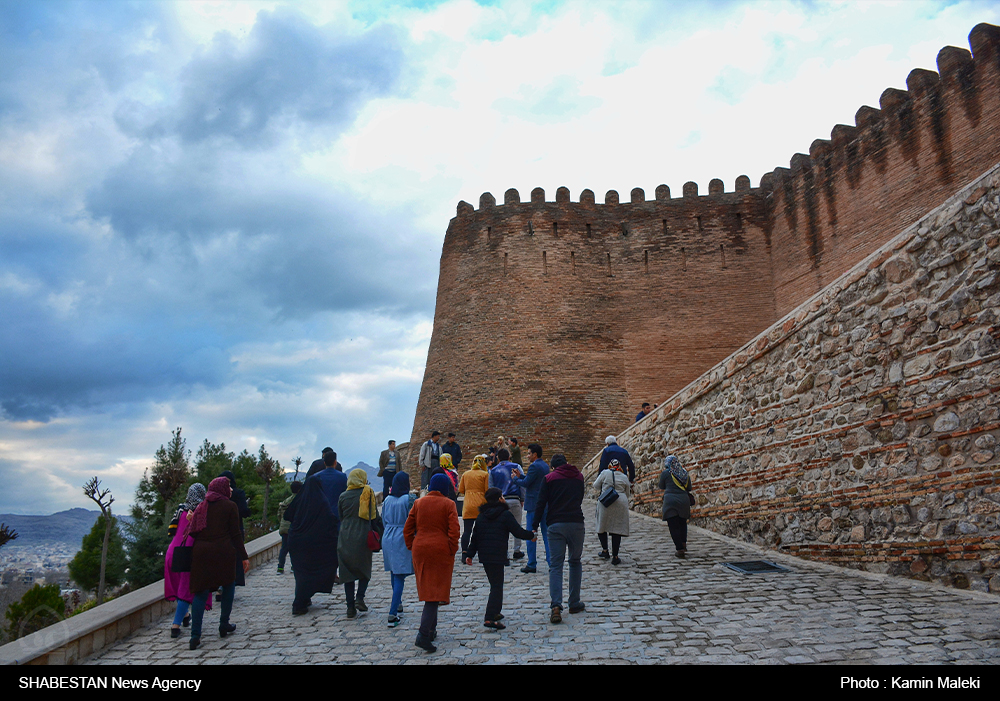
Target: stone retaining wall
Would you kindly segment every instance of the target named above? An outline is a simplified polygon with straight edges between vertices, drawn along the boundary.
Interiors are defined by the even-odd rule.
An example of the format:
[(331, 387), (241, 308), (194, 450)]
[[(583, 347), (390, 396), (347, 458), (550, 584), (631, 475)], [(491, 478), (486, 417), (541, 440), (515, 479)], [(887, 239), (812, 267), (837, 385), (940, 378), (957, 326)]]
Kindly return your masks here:
[[(175, 610), (176, 603), (164, 600), (164, 586), (161, 580), (25, 637), (0, 647), (0, 664), (73, 664)], [(280, 536), (276, 531), (246, 544), (252, 570), (276, 557), (280, 548)]]
[[(997, 441), (1000, 436), (1000, 169), (998, 165), (827, 287), (619, 436), (619, 442), (631, 451), (638, 468), (636, 510), (656, 514), (662, 494), (655, 486), (666, 454), (676, 454), (692, 473), (698, 503), (691, 522), (721, 533), (811, 559), (983, 591), (1000, 592), (1000, 472)], [(597, 456), (584, 469), (595, 472)]]

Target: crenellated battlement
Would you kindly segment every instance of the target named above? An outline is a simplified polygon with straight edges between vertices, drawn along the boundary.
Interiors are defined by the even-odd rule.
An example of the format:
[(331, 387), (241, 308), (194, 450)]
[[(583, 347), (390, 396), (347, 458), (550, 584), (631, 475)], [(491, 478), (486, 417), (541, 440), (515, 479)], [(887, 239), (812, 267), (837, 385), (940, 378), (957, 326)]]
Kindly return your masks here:
[(861, 106), (852, 125), (834, 125), (828, 139), (819, 139), (761, 178), (757, 188), (742, 174), (728, 191), (722, 179), (712, 179), (703, 192), (696, 182), (686, 182), (677, 194), (663, 183), (653, 189), (608, 190), (599, 204), (593, 189), (582, 189), (575, 200), (567, 187), (558, 187), (552, 200), (537, 186), (523, 199), (517, 188), (504, 191), (502, 205), (490, 191), (480, 195), (478, 208), (462, 200), (450, 222), (443, 246), (434, 326), (412, 440), (425, 441), (431, 429), (457, 432), (461, 443), (480, 449), (501, 434), (544, 438), (546, 450), (579, 457), (596, 451), (604, 436), (628, 424), (643, 401), (661, 401), (675, 393), (953, 195), (1000, 161), (1000, 28), (981, 23), (969, 35), (970, 50), (945, 46), (937, 56), (937, 72), (915, 68), (906, 78), (906, 89), (886, 88), (877, 107)]
[[(505, 192), (503, 205), (497, 205), (496, 199), (489, 191), (481, 194), (478, 210), (465, 200), (458, 202), (456, 216), (461, 217), (484, 211), (512, 205), (530, 205), (537, 206), (549, 204), (567, 205), (576, 204), (596, 207), (609, 206), (621, 207), (629, 205), (644, 204), (648, 201), (642, 188), (637, 187), (630, 190), (630, 202), (622, 203), (617, 190), (610, 190), (605, 193), (603, 204), (596, 204), (594, 191), (587, 189), (582, 190), (575, 204), (571, 199), (570, 190), (564, 186), (557, 188), (554, 201), (545, 199), (545, 190), (539, 186), (532, 190), (529, 201), (522, 203), (518, 190), (512, 187)], [(672, 198), (670, 188), (662, 183), (655, 188), (653, 201), (659, 203), (681, 203), (696, 197), (714, 197), (720, 195), (756, 192), (760, 190), (751, 188), (749, 176), (741, 175), (735, 180), (735, 189), (727, 193), (722, 179), (714, 179), (710, 181), (708, 195), (699, 195), (699, 185), (693, 181), (684, 184), (682, 197)]]

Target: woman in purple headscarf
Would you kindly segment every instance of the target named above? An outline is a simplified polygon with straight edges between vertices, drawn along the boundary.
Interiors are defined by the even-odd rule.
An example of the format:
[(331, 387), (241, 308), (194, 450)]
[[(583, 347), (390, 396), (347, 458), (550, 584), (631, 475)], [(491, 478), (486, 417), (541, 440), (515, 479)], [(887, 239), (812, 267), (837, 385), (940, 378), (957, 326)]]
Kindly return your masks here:
[(229, 479), (220, 476), (210, 483), (206, 497), (194, 511), (190, 532), (195, 536), (189, 587), (193, 593), (190, 649), (197, 649), (201, 644), (202, 621), (207, 600), (215, 589), (222, 587), (221, 612), (219, 630), (221, 638), (235, 631), (236, 627), (229, 622), (235, 591), (235, 573), (237, 564), (241, 559), (243, 573), (249, 571), (249, 559), (243, 544), (239, 521), (239, 508), (230, 500), (231, 490)]

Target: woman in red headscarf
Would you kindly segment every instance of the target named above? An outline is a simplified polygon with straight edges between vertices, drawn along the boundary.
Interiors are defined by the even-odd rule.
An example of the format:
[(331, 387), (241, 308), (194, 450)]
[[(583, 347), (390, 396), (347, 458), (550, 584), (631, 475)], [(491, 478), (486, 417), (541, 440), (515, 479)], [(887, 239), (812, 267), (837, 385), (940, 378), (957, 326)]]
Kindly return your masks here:
[(240, 519), (238, 506), (229, 499), (231, 492), (230, 481), (225, 477), (218, 477), (210, 483), (206, 497), (194, 512), (190, 532), (194, 537), (190, 583), (190, 589), (193, 594), (190, 650), (200, 647), (202, 623), (206, 603), (212, 591), (222, 586), (221, 614), (219, 629), (220, 637), (224, 637), (237, 629), (229, 621), (235, 593), (235, 575), (237, 560), (242, 560), (244, 574), (249, 570), (249, 560), (240, 530)]

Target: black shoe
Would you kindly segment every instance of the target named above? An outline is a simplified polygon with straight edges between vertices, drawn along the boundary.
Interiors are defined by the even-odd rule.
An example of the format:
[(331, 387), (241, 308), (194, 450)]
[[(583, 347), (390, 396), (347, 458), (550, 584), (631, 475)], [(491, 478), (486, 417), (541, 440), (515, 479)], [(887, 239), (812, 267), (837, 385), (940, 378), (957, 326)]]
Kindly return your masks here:
[(497, 613), (493, 618), (494, 621), (500, 621), (504, 619), (505, 618), (504, 614), (500, 613)]
[(363, 599), (359, 598), (356, 601), (356, 609), (361, 612), (367, 612), (368, 608)]
[(513, 554), (513, 560), (517, 560), (521, 559), (525, 557), (524, 553), (520, 551), (515, 551)]
[(526, 566), (519, 569), (523, 573), (536, 573), (536, 568), (534, 567)]
[(190, 639), (189, 648), (190, 650), (194, 650), (199, 648), (201, 644), (201, 640), (200, 637), (193, 637)]
[(485, 620), (484, 623), (484, 627), (498, 631), (503, 630), (507, 627), (504, 624), (498, 621), (494, 620)]
[(300, 609), (293, 608), (293, 615), (296, 616), (303, 615), (307, 613), (309, 609), (307, 608), (309, 607), (304, 607), (302, 608), (298, 608)]
[(599, 555), (600, 558), (606, 560), (611, 558), (610, 554), (607, 550), (603, 550)]
[(229, 623), (224, 624), (220, 624), (219, 631), (220, 637), (224, 638), (227, 635), (236, 631), (236, 625)]
[(617, 556), (614, 556), (611, 561), (613, 565), (618, 565), (621, 563), (621, 559)]
[(418, 633), (416, 637), (415, 644), (418, 647), (430, 653), (436, 652), (437, 648), (432, 643), (432, 639), (422, 634)]
[(179, 638), (180, 636), (181, 630), (178, 626), (177, 628), (172, 627), (171, 629), (170, 636), (172, 639)]
[(574, 614), (579, 613), (585, 611), (585, 604), (581, 603), (574, 606), (570, 606), (569, 613)]
[(191, 621), (191, 616), (192, 615), (188, 614), (183, 618), (182, 622), (182, 626), (186, 628), (190, 627)]

